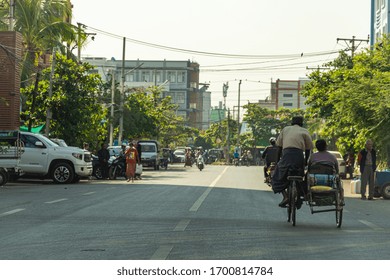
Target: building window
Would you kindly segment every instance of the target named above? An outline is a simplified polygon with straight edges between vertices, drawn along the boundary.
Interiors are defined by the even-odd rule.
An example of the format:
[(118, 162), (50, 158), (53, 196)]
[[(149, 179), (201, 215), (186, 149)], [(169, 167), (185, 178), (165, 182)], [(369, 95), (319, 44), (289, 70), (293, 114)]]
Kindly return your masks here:
[(128, 82), (134, 82), (135, 80), (135, 78), (134, 73), (130, 73), (130, 74), (125, 75), (125, 81)]
[(286, 107), (292, 107), (293, 105), (293, 103), (283, 103), (283, 106)]
[(168, 78), (169, 82), (174, 83), (176, 82), (176, 72), (172, 71), (168, 71), (167, 76), (167, 80)]
[(142, 71), (141, 76), (141, 81), (144, 82), (150, 82), (150, 75), (149, 71)]
[(183, 72), (179, 72), (177, 77), (177, 81), (178, 83), (182, 83), (185, 82), (185, 74), (187, 73)]
[(283, 94), (283, 97), (287, 97), (292, 98), (293, 96), (293, 94)]
[(185, 102), (185, 93), (183, 92), (176, 92), (176, 103), (179, 104), (184, 104)]
[(153, 71), (153, 76), (152, 74), (153, 81), (151, 82), (155, 82), (157, 83), (161, 82), (161, 72), (159, 71)]

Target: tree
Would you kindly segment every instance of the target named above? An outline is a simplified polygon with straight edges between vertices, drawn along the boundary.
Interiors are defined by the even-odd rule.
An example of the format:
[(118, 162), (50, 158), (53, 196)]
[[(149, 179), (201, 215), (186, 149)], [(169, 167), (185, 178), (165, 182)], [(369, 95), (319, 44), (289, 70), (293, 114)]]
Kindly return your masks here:
[[(35, 124), (44, 124), (46, 119), (46, 109), (50, 106), (52, 113), (52, 119), (50, 129), (51, 135), (65, 140), (68, 144), (81, 147), (83, 142), (93, 143), (96, 148), (99, 141), (105, 140), (106, 136), (106, 110), (103, 109), (99, 101), (101, 89), (103, 85), (99, 75), (89, 73), (94, 67), (87, 63), (79, 64), (68, 58), (62, 55), (57, 54), (52, 87), (53, 96), (49, 98), (50, 73), (52, 69), (48, 68), (42, 71), (42, 78), (38, 85), (38, 92), (35, 99), (36, 105), (36, 110), (34, 113)], [(34, 85), (24, 88), (23, 92), (28, 98), (27, 102), (30, 106), (33, 98)], [(28, 115), (33, 112), (26, 110), (23, 115)]]
[(390, 43), (389, 38), (385, 36), (382, 40), (371, 49), (367, 49), (354, 56), (353, 61), (343, 53), (333, 62), (328, 65), (332, 67), (328, 72), (314, 72), (308, 77), (312, 80), (305, 85), (303, 95), (307, 97), (307, 102), (310, 106), (309, 114), (322, 121), (322, 127), (320, 133), (323, 137), (334, 139), (339, 150), (343, 152), (350, 149), (357, 151), (364, 147), (366, 139), (371, 138), (376, 145), (379, 158), (384, 162), (388, 162), (390, 149), (388, 132), (390, 128), (390, 91), (389, 87), (390, 81)]
[(124, 118), (124, 127), (125, 135), (129, 138), (151, 138), (159, 140), (164, 147), (177, 143), (187, 144), (188, 138), (196, 134), (196, 130), (184, 127), (182, 118), (176, 115), (177, 106), (171, 102), (171, 97), (169, 96), (162, 98), (161, 95), (161, 88), (154, 86), (147, 89), (142, 88), (136, 89), (132, 92), (128, 92), (125, 103)]
[(268, 146), (269, 142), (269, 138), (277, 136), (284, 127), (291, 124), (291, 120), (293, 116), (297, 116), (300, 115), (304, 117), (305, 111), (301, 109), (292, 109), (281, 108), (277, 110), (270, 110), (270, 109), (261, 107), (260, 104), (251, 103), (244, 106), (247, 111), (244, 117), (244, 121), (246, 121), (250, 127), (252, 131), (253, 137), (256, 145)]
[[(76, 27), (70, 24), (67, 20), (71, 18), (72, 9), (69, 0), (15, 0), (14, 17), (15, 19), (14, 30), (22, 34), (23, 38), (23, 60), (22, 81), (26, 82), (30, 81), (31, 74), (37, 72), (40, 58), (43, 54), (50, 53), (55, 46), (60, 52), (65, 53), (68, 51), (63, 43), (67, 43), (76, 42), (77, 32)], [(4, 9), (0, 9), (0, 30), (8, 30), (9, 6), (10, 1), (6, 1)], [(83, 31), (81, 36), (86, 36)]]

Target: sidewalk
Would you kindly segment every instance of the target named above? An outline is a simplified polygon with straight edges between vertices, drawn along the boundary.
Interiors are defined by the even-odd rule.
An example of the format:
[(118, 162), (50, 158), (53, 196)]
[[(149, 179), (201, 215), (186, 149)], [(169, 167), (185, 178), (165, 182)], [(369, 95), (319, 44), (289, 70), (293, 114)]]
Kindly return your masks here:
[(343, 181), (342, 179), (344, 191), (344, 196), (347, 197), (353, 197), (360, 198), (360, 194), (356, 194), (352, 192), (351, 185), (351, 180), (349, 179), (344, 179)]

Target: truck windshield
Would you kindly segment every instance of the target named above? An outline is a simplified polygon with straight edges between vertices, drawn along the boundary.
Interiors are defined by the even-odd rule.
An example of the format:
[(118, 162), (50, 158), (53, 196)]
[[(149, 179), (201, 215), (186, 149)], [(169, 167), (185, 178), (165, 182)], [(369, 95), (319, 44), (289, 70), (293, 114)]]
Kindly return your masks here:
[(144, 152), (156, 152), (156, 146), (154, 145), (141, 144), (141, 151)]

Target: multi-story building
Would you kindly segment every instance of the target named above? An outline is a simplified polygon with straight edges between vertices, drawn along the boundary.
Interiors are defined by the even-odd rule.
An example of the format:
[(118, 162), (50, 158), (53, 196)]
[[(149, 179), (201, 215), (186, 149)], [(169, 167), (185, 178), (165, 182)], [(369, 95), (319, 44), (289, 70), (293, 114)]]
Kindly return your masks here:
[(373, 45), (384, 35), (382, 34), (386, 34), (390, 33), (389, 24), (389, 11), (390, 13), (389, 6), (390, 0), (371, 0), (371, 29), (370, 44)]
[(309, 82), (309, 79), (300, 78), (299, 80), (281, 80), (279, 79), (275, 82), (271, 82), (271, 86), (270, 95), (264, 100), (259, 100), (258, 103), (261, 107), (266, 108), (272, 110), (276, 110), (283, 107), (286, 108), (291, 109), (295, 108), (306, 109), (308, 105), (305, 105), (306, 98), (301, 95), (301, 92), (305, 83)]
[[(191, 61), (170, 61), (164, 60), (160, 61), (150, 60), (126, 60), (124, 63), (124, 88), (144, 87), (146, 88), (153, 85), (163, 87), (163, 96), (171, 96), (174, 104), (178, 105), (177, 114), (183, 118), (186, 125), (200, 129), (207, 129), (210, 123), (211, 93), (207, 91), (208, 85), (202, 84), (200, 89), (199, 76), (199, 64)], [(94, 66), (97, 73), (99, 73), (104, 81), (108, 80), (108, 72), (113, 70), (119, 82), (122, 78), (122, 61), (113, 59), (109, 60), (99, 57), (89, 57), (82, 60), (89, 63)]]
[(306, 109), (307, 107), (305, 104), (306, 98), (301, 95), (301, 92), (305, 83), (309, 81), (308, 79), (299, 79), (298, 81), (288, 80), (282, 80), (278, 79), (276, 82), (275, 93), (275, 108), (276, 110), (282, 107), (290, 109), (297, 108), (302, 109)]

